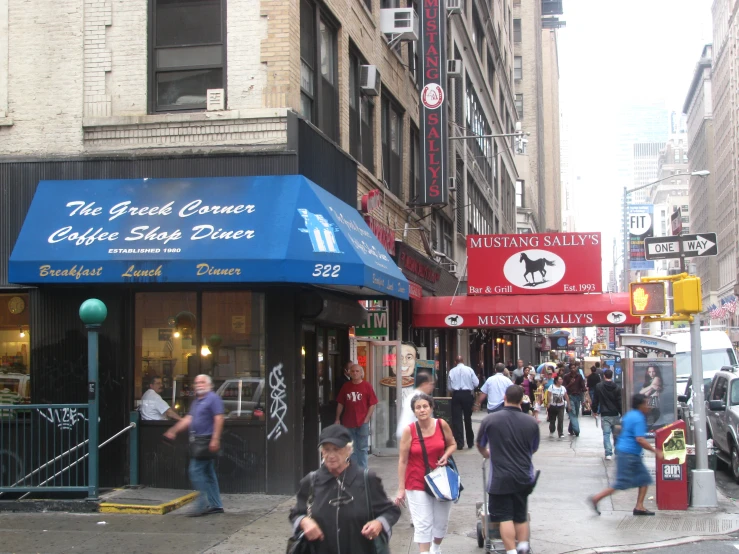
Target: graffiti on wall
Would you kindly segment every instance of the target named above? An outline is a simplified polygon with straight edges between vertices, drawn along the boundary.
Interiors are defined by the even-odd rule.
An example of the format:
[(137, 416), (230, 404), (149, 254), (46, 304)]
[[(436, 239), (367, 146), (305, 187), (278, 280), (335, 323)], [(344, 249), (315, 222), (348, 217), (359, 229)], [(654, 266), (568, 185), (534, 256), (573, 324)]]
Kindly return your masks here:
[(269, 420), (275, 420), (274, 425), (272, 429), (267, 436), (268, 440), (277, 440), (283, 433), (287, 434), (288, 430), (285, 421), (288, 409), (287, 402), (287, 393), (285, 379), (282, 371), (283, 367), (282, 362), (271, 370), (269, 377), (270, 396), (269, 415)]
[(67, 431), (71, 430), (79, 421), (87, 421), (87, 418), (84, 413), (75, 408), (49, 408), (47, 409), (37, 409), (38, 414), (51, 423), (56, 425), (59, 429)]

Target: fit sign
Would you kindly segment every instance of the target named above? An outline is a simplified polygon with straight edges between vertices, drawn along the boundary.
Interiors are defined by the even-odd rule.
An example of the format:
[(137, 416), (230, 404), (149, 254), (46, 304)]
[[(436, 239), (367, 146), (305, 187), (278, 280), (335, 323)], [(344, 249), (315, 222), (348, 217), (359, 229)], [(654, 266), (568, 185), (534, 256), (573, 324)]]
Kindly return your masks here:
[(444, 89), (446, 85), (446, 23), (447, 17), (442, 0), (423, 0), (420, 17), (421, 27), (421, 36), (419, 42), (421, 53), (421, 127), (423, 162), (421, 193), (417, 204), (428, 205), (444, 204), (448, 203), (447, 168), (448, 135), (446, 93)]

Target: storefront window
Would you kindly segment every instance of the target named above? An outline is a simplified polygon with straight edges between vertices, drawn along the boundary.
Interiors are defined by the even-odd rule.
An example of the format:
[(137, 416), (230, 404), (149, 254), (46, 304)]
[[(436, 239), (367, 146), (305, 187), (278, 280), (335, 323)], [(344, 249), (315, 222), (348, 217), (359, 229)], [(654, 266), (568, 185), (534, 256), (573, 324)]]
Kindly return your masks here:
[(0, 404), (21, 404), (30, 402), (30, 340), (28, 298), (27, 294), (0, 295)]
[(215, 391), (223, 397), (227, 417), (262, 418), (265, 393), (263, 295), (244, 291), (208, 292), (138, 293), (136, 297), (135, 372), (135, 397), (138, 402), (154, 376), (161, 377), (163, 382), (162, 398), (176, 411), (182, 415), (186, 413), (194, 396), (193, 381), (198, 374), (204, 373), (212, 377)]
[(227, 292), (206, 292), (202, 294), (202, 327), (200, 353), (201, 372), (211, 375), (214, 381), (214, 388), (223, 398), (227, 418), (240, 418), (264, 420), (266, 388), (264, 317), (264, 303), (262, 294), (245, 291)]

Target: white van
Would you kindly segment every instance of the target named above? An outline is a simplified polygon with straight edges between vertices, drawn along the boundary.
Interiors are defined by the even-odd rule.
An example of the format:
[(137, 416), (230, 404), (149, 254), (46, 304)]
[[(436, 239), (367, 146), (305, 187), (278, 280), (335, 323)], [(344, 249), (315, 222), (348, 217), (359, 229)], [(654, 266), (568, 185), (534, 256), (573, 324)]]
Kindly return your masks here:
[[(701, 335), (702, 362), (704, 375), (704, 379), (708, 379), (710, 384), (710, 377), (724, 366), (737, 366), (737, 358), (731, 342), (726, 332), (715, 330), (702, 330)], [(676, 368), (677, 378), (676, 387), (678, 395), (685, 395), (687, 382), (691, 375), (691, 343), (689, 330), (665, 334), (664, 337), (676, 342)]]

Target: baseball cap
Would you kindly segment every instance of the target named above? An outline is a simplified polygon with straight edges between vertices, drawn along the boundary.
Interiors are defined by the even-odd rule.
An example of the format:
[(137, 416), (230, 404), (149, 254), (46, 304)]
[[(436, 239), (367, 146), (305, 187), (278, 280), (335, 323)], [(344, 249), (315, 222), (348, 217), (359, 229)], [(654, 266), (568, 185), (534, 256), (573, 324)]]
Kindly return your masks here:
[(345, 447), (352, 439), (351, 435), (347, 429), (343, 426), (338, 424), (333, 424), (323, 429), (319, 438), (319, 446), (328, 443), (332, 444), (341, 448)]

